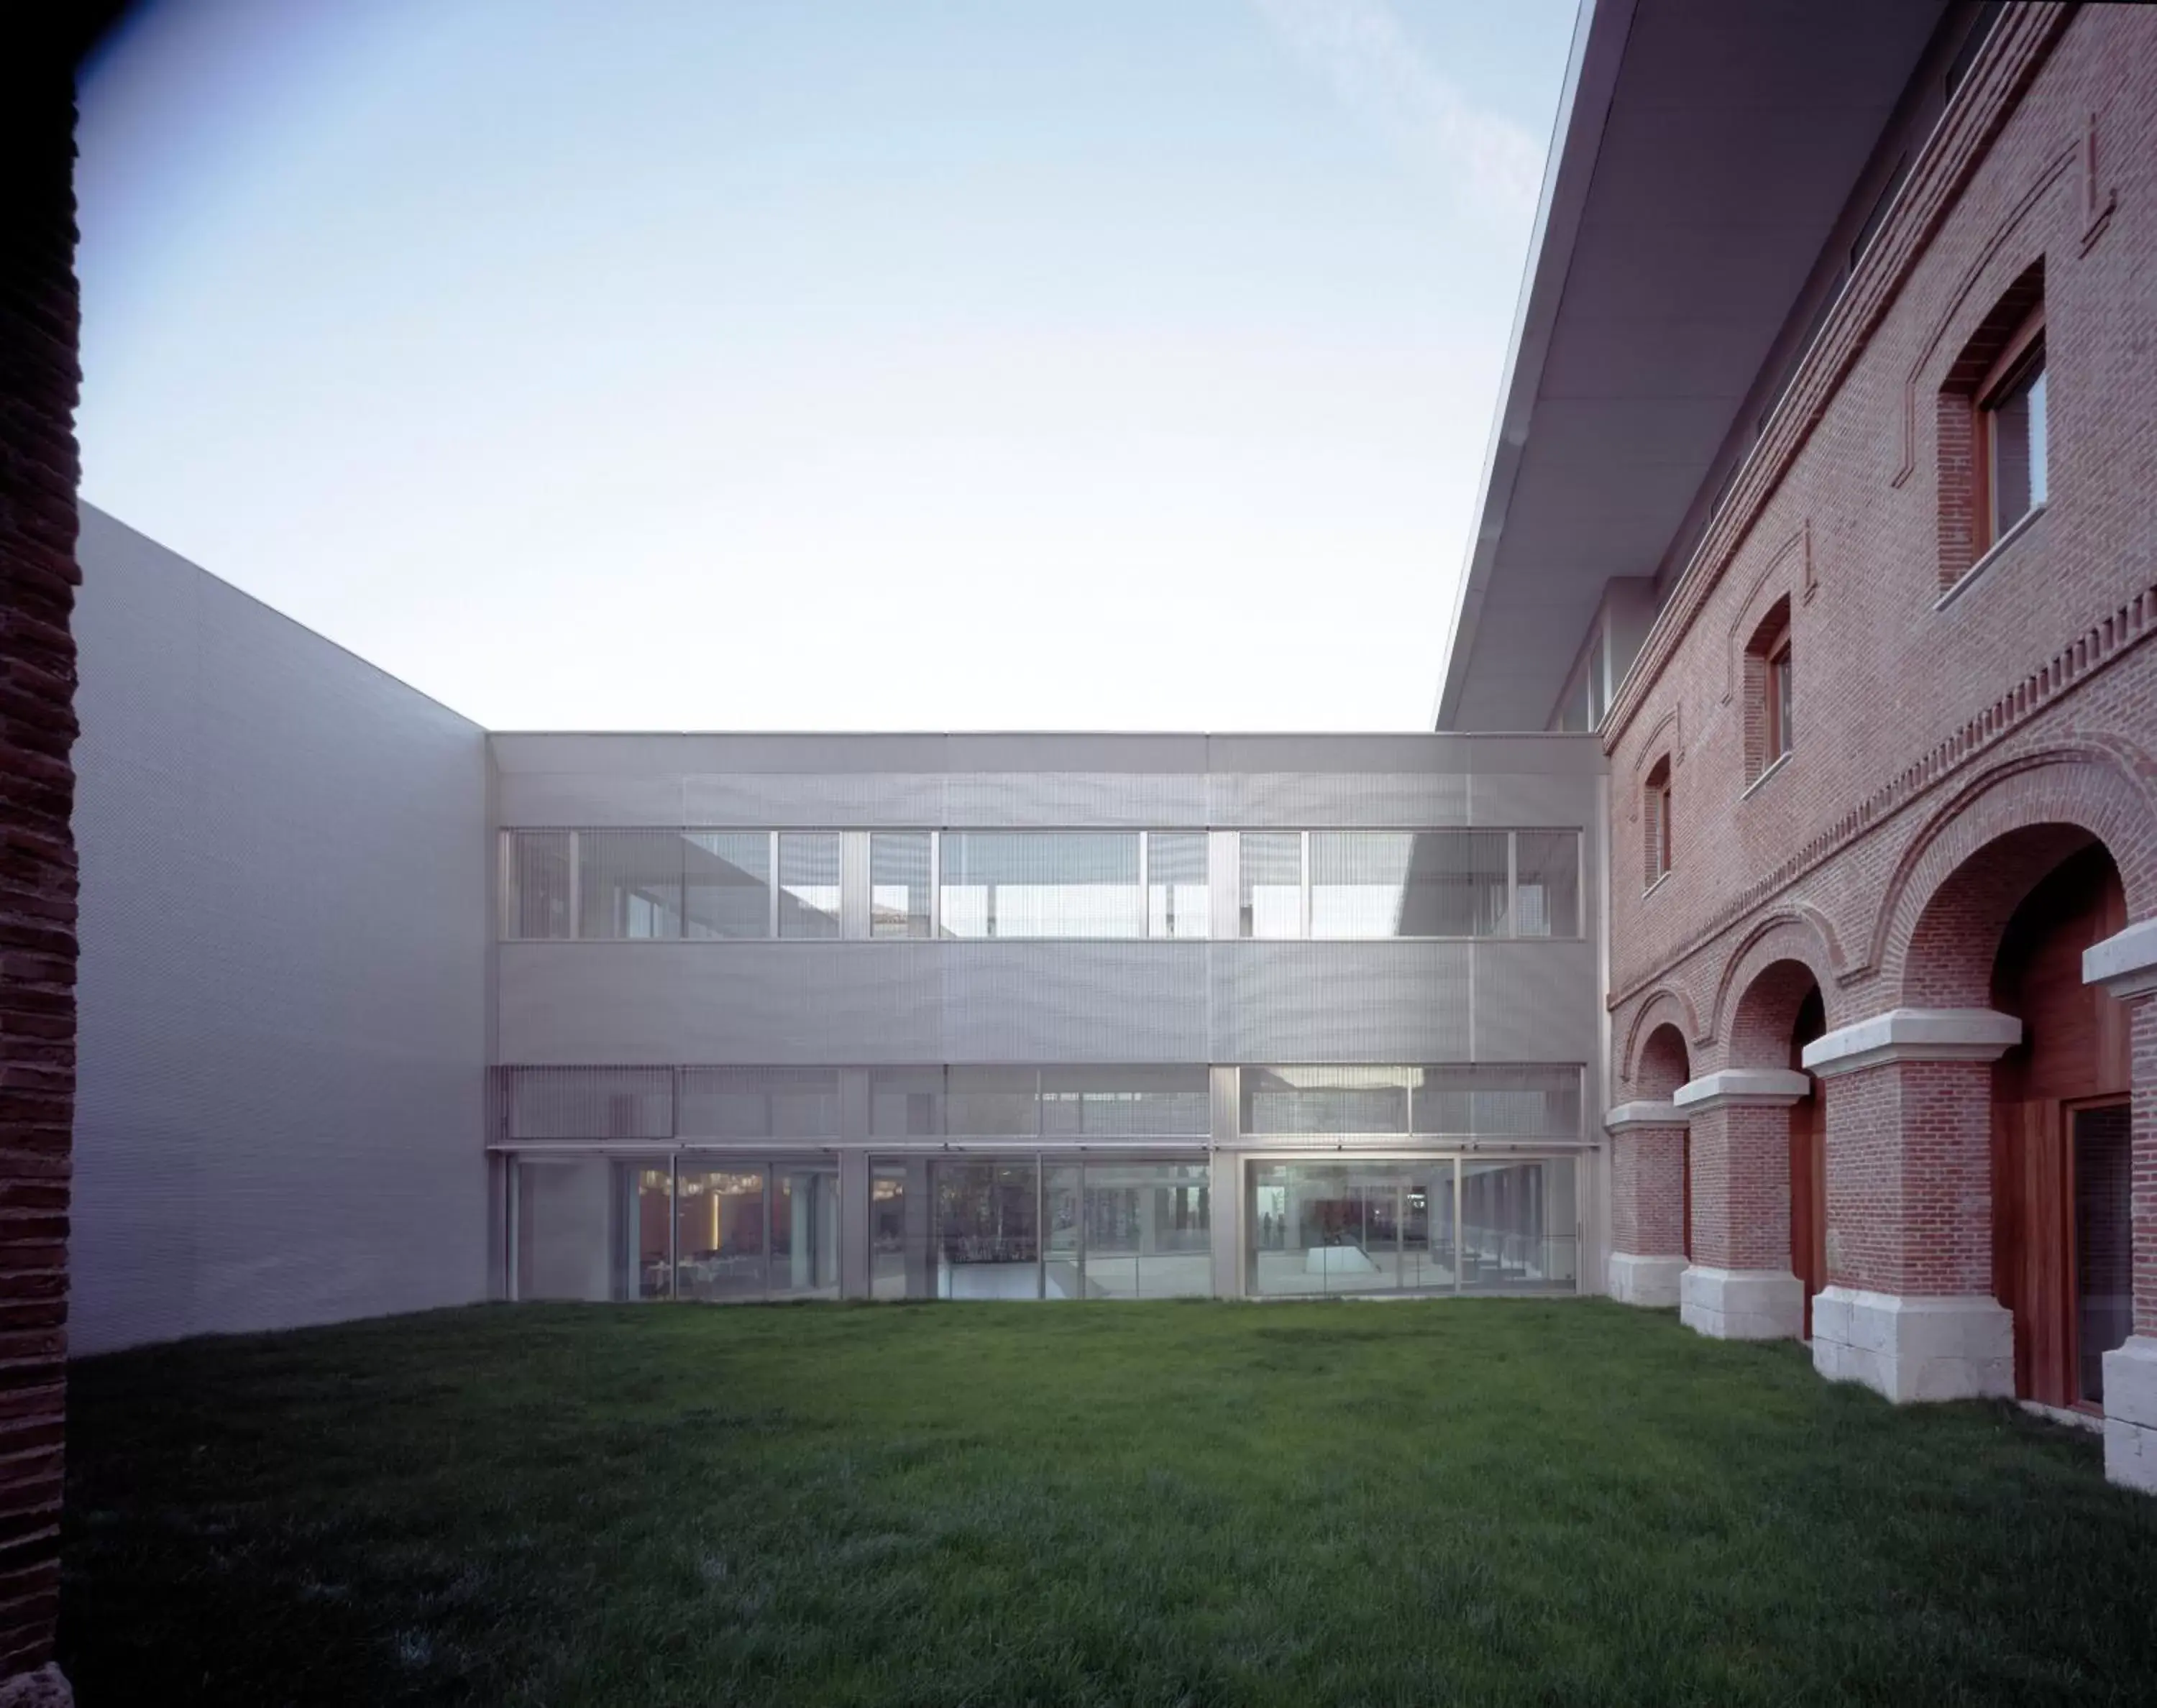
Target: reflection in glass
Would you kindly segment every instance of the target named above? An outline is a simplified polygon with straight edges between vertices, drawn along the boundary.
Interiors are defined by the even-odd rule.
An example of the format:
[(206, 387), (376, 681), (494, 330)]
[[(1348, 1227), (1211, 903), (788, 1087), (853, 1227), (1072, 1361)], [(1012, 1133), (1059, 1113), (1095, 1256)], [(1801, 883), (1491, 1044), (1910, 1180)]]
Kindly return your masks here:
[(734, 1300), (762, 1298), (765, 1290), (765, 1171), (759, 1165), (717, 1168), (680, 1166), (677, 1175), (675, 1259), (677, 1297), (703, 1300)]
[(1261, 1296), (1449, 1289), (1456, 1286), (1454, 1163), (1447, 1159), (1252, 1164), (1248, 1231), (1249, 1289)]
[(1077, 1163), (1049, 1163), (1043, 1166), (1042, 1206), (1048, 1232), (1043, 1278), (1044, 1295), (1050, 1299), (1074, 1299), (1087, 1295), (1082, 1269), (1084, 1245), (1082, 1167)]
[(636, 1296), (645, 1300), (671, 1297), (669, 1241), (672, 1184), (671, 1167), (623, 1165), (620, 1169), (620, 1183), (625, 1196), (626, 1246), (635, 1283)]
[(1580, 934), (1578, 898), (1578, 833), (1571, 831), (1522, 831), (1516, 833), (1516, 876), (1513, 930), (1519, 936), (1574, 937)]
[(1041, 1288), (1037, 1169), (1032, 1159), (1020, 1160), (937, 1161), (931, 1166), (936, 1206), (937, 1296), (947, 1299), (1038, 1299)]
[(2074, 1200), (2076, 1339), (2079, 1398), (2093, 1404), (2103, 1402), (2103, 1355), (2124, 1343), (2133, 1328), (2133, 1165), (2130, 1106), (2123, 1103), (2071, 1112)]
[(875, 831), (870, 836), (871, 936), (877, 938), (927, 938), (931, 935), (930, 899), (931, 837), (928, 831)]
[(1145, 935), (1145, 912), (1140, 885), (1138, 832), (954, 831), (943, 836), (940, 920), (945, 936), (965, 938), (1133, 938)]
[(1463, 1161), (1460, 1189), (1460, 1248), (1463, 1289), (1490, 1291), (1576, 1290), (1577, 1248), (1573, 1160), (1550, 1159)]
[(1130, 1299), (1212, 1295), (1209, 1173), (1204, 1164), (1135, 1160), (1089, 1160), (1084, 1165), (1078, 1249), (1080, 1291), (1089, 1299)]
[(1238, 840), (1239, 930), (1246, 939), (1292, 939), (1302, 936), (1302, 836), (1299, 832), (1243, 831)]
[(1322, 1066), (1302, 1068), (1249, 1068), (1241, 1072), (1241, 1131), (1254, 1134), (1405, 1134), (1408, 1129), (1408, 1069), (1395, 1067)]
[(929, 1271), (928, 1219), (929, 1200), (926, 1160), (878, 1160), (872, 1162), (870, 1217), (871, 1294), (877, 1299), (931, 1297), (934, 1290)]
[(770, 935), (770, 836), (767, 831), (690, 831), (684, 833), (687, 937), (696, 940), (759, 939)]
[(677, 831), (638, 830), (584, 831), (578, 836), (580, 936), (597, 939), (679, 938), (682, 934), (684, 838)]
[(779, 936), (785, 939), (835, 939), (840, 935), (842, 838), (837, 832), (785, 832), (780, 836)]
[(1204, 832), (1154, 832), (1146, 836), (1148, 935), (1158, 939), (1203, 939), (1208, 935), (1210, 924), (1207, 838)]
[(838, 1176), (835, 1168), (782, 1160), (771, 1165), (770, 1291), (773, 1297), (837, 1297), (839, 1281)]

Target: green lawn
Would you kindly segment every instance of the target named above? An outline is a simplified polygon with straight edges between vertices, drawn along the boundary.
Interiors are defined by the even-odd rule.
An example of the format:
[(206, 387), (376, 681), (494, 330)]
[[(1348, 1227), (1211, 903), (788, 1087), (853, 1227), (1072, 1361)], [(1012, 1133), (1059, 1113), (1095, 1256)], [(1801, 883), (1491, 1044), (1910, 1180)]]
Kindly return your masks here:
[(1710, 1343), (1658, 1314), (1593, 1301), (478, 1309), (271, 1336), (208, 1340), (79, 1362), (73, 1370), (62, 1656), (83, 1704), (658, 1704), (1433, 1703), (2147, 1702), (2157, 1678), (2157, 1503), (2107, 1486), (2098, 1440), (1995, 1405), (1895, 1410), (1868, 1393), (1817, 1381), (1801, 1348)]

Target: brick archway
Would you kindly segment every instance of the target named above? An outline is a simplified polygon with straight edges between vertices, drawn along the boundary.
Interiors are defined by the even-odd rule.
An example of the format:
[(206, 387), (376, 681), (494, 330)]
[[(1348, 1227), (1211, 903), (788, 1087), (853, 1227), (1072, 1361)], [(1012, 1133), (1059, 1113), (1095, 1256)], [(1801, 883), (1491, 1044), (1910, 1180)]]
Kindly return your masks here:
[(2094, 743), (2011, 760), (1959, 793), (1915, 838), (1888, 882), (1874, 929), (1871, 959), (1892, 999), (1882, 1006), (1983, 1007), (1988, 1000), (1993, 956), (2007, 920), (2024, 897), (2059, 862), (2093, 841), (2103, 844), (2118, 868), (2130, 920), (2157, 915), (2157, 803), (2152, 803), (2150, 760), (2125, 743)]
[(1757, 923), (1727, 962), (1717, 985), (1713, 1036), (1721, 1042), (1723, 1062), (1734, 1067), (1783, 1068), (1788, 1065), (1789, 1027), (1809, 989), (1818, 989), (1824, 1005), (1835, 989), (1840, 959), (1824, 923), (1809, 913), (1789, 912)]
[(1632, 1098), (1666, 1098), (1675, 1086), (1655, 1090), (1644, 1089), (1641, 1083), (1643, 1055), (1647, 1043), (1659, 1028), (1667, 1026), (1676, 1031), (1689, 1061), (1701, 1029), (1693, 1006), (1683, 990), (1671, 984), (1656, 988), (1635, 1008), (1626, 1033), (1619, 1073), (1620, 1085)]

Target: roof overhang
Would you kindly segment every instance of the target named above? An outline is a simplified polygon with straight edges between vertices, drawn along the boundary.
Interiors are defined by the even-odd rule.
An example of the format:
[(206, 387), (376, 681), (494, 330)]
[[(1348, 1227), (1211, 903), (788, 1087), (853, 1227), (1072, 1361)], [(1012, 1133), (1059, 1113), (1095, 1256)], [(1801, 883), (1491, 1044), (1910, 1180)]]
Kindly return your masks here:
[(1938, 0), (1582, 0), (1467, 558), (1435, 717), (1440, 730), (1533, 730), (1544, 728), (1609, 581), (1655, 575), (1699, 501), (1752, 392), (1948, 5)]

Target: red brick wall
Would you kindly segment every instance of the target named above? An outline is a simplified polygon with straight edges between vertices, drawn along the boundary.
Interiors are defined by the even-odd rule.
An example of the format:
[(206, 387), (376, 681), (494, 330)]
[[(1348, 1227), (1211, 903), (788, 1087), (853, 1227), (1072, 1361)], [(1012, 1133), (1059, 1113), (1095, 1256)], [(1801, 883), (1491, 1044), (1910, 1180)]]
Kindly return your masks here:
[(2134, 1256), (2134, 1328), (2138, 1335), (2157, 1335), (2157, 1241), (2148, 1231), (2157, 1227), (2157, 997), (2143, 997), (2133, 1003), (2129, 1021), (2135, 1085), (2132, 1098), (2133, 1156), (2132, 1206), (2135, 1233)]
[(1789, 1263), (1789, 1119), (1787, 1108), (1738, 1107), (1718, 1108), (1695, 1115), (1690, 1125), (1691, 1161), (1691, 1259), (1698, 1266), (1719, 1268), (1788, 1270)]
[[(1654, 1014), (1690, 1013), (1692, 1071), (1768, 1064), (1769, 1022), (1741, 1023), (1740, 1005), (1769, 954), (1800, 959), (1819, 973), (1830, 1028), (1897, 1006), (1985, 1006), (2000, 927), (2045, 871), (2095, 836), (2113, 855), (2133, 919), (2157, 916), (2157, 10), (2034, 5), (2008, 9), (1714, 523), (1605, 727), (1612, 769), (1612, 1036), (1634, 1040)], [(1837, 1276), (1928, 1291), (1989, 1290), (1987, 1257), (1965, 1226), (1984, 1192), (1985, 1126), (1948, 1133), (1950, 1068), (1899, 1088), (1897, 1110), (1866, 1112), (1865, 1075), (1829, 1087), (1830, 1235)], [(1968, 560), (1969, 541), (1952, 538), (1969, 455), (1939, 399), (2042, 265), (2051, 441), (2047, 508), (1942, 606), (1943, 568)], [(1782, 598), (1792, 610), (1798, 740), (1788, 761), (1748, 796), (1745, 645)], [(1673, 757), (1678, 839), (1671, 875), (1647, 893), (1640, 786), (1665, 752)], [(2157, 1320), (2157, 1167), (2143, 1160), (2139, 1221), (2138, 1321)], [(2157, 1045), (2138, 1045), (2137, 1158), (2157, 1148)], [(1695, 1124), (1696, 1243), (1732, 1216), (1704, 1157)], [(1910, 1236), (1898, 1246), (1880, 1227), (1899, 1216)]]
[(1685, 1252), (1684, 1176), (1687, 1128), (1681, 1126), (1631, 1129), (1614, 1135), (1612, 1143), (1612, 1250), (1635, 1255), (1681, 1256)]
[(77, 389), (77, 296), (74, 280), (73, 81), (66, 58), (41, 59), (10, 31), (0, 48), (0, 1676), (35, 1669), (49, 1657), (58, 1591), (58, 1520), (62, 1485), (69, 1186), (74, 1073), (75, 861), (71, 836), (74, 651), (69, 629), (75, 572), (77, 455), (71, 424)]
[(1991, 1067), (1985, 1062), (1933, 1062), (1884, 1065), (1828, 1081), (1827, 1127), (1828, 1267), (1830, 1284), (1902, 1294), (1990, 1294), (1993, 1290), (1990, 1122)]

